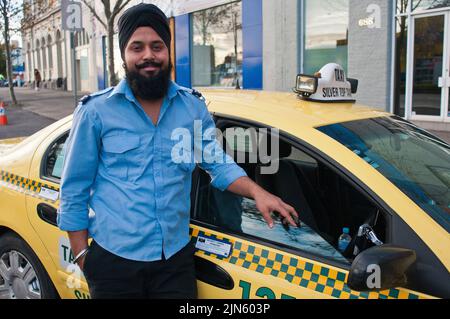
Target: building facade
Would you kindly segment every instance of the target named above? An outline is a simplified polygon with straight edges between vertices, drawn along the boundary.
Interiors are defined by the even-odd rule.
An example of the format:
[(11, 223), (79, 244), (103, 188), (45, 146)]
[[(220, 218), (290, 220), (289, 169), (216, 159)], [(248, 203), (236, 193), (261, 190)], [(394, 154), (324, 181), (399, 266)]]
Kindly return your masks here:
[[(104, 87), (103, 43), (105, 32), (102, 27), (89, 11), (87, 7), (83, 6), (83, 31), (74, 33), (73, 46), (71, 39), (70, 32), (62, 30), (61, 0), (25, 0), (29, 9), (24, 14), (24, 21), (22, 37), (25, 68), (25, 83), (30, 86), (34, 86), (34, 69), (39, 70), (42, 78), (42, 87), (51, 89), (72, 90), (73, 84), (72, 80), (74, 71), (76, 72), (77, 84), (77, 90), (85, 92), (91, 92), (96, 90), (100, 87)], [(72, 47), (75, 47), (75, 61), (72, 57)]]
[(24, 78), (27, 86), (32, 86), (34, 79), (34, 70), (37, 69), (41, 74), (44, 87), (49, 88), (54, 88), (67, 89), (66, 83), (67, 79), (66, 56), (66, 38), (60, 27), (61, 17), (58, 1), (43, 1), (25, 0), (24, 2), (27, 7), (24, 13), (24, 21), (22, 37), (23, 49), (23, 58), (25, 62), (25, 71)]
[[(191, 1), (183, 5), (181, 0), (174, 10), (177, 54), (177, 79), (187, 86), (225, 86), (234, 87), (233, 83), (216, 80), (223, 65), (230, 65), (218, 58), (219, 51), (224, 45), (231, 52), (229, 62), (233, 63), (231, 32), (228, 27), (228, 39), (223, 33), (223, 19), (210, 21), (207, 16), (218, 14), (228, 20), (231, 12), (238, 11), (238, 52), (236, 65), (229, 70), (229, 75), (236, 69), (244, 89), (257, 89), (291, 91), (298, 73), (313, 74), (328, 62), (340, 63), (347, 72), (348, 76), (359, 80), (359, 88), (356, 98), (360, 103), (386, 110), (418, 123), (423, 127), (436, 130), (450, 131), (450, 0), (243, 0), (238, 2), (222, 1)], [(202, 34), (202, 26), (206, 26), (209, 34)], [(228, 6), (228, 14), (223, 13)]]
[[(427, 128), (450, 131), (450, 0), (209, 0), (156, 1), (132, 1), (130, 5), (140, 2), (157, 3), (170, 18), (174, 39), (172, 51), (175, 77), (179, 84), (191, 87), (209, 87), (291, 91), (298, 73), (313, 74), (328, 62), (340, 63), (347, 72), (348, 76), (359, 80), (357, 99), (360, 103), (386, 110), (416, 122)], [(70, 47), (67, 34), (60, 30), (60, 14), (57, 0), (48, 2), (55, 6), (24, 34), (25, 63), (28, 80), (32, 82), (32, 68), (43, 69), (45, 82), (51, 87), (62, 78), (63, 87), (70, 90), (71, 68)], [(83, 5), (84, 32), (78, 35), (76, 68), (81, 90), (94, 91), (108, 86), (107, 79), (105, 30)], [(116, 71), (120, 79), (124, 74), (117, 41), (115, 41)], [(100, 0), (93, 1), (99, 13), (102, 9)]]

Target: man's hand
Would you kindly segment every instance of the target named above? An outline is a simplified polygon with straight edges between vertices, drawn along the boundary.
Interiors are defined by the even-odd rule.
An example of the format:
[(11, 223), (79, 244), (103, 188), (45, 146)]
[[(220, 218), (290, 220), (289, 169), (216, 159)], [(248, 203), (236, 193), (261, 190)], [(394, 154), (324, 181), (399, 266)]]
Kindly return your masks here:
[(291, 226), (296, 227), (299, 225), (296, 222), (299, 218), (298, 214), (293, 207), (283, 202), (280, 198), (269, 193), (261, 188), (261, 190), (255, 195), (254, 200), (255, 200), (257, 209), (259, 210), (270, 228), (274, 228), (274, 222), (271, 213), (276, 212), (280, 214)]
[(242, 177), (237, 180), (227, 188), (229, 191), (244, 197), (252, 198), (255, 200), (257, 209), (260, 211), (270, 228), (274, 228), (274, 222), (271, 213), (276, 212), (280, 214), (288, 223), (294, 227), (300, 225), (293, 220), (299, 220), (299, 216), (293, 207), (285, 203), (278, 197), (266, 191), (247, 177)]
[[(70, 242), (73, 255), (76, 256), (84, 249), (89, 246), (88, 245), (88, 233), (87, 229), (82, 231), (72, 232), (68, 232), (68, 234)], [(84, 266), (85, 256), (79, 259), (77, 263), (81, 270), (84, 271)]]

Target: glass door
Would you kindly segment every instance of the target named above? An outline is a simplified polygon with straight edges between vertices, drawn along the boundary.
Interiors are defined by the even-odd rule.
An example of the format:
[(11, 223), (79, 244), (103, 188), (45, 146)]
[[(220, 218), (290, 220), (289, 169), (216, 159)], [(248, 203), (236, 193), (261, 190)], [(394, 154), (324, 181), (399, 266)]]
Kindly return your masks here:
[(447, 23), (446, 36), (445, 36), (447, 40), (446, 51), (446, 65), (444, 68), (444, 76), (442, 80), (443, 93), (444, 97), (444, 118), (446, 122), (450, 122), (450, 11), (448, 12), (447, 13)]
[(411, 119), (422, 120), (442, 120), (449, 114), (445, 113), (448, 106), (448, 93), (447, 78), (449, 77), (448, 30), (449, 19), (447, 13), (422, 15), (413, 17), (412, 41), (413, 55), (410, 60), (411, 88), (409, 114)]

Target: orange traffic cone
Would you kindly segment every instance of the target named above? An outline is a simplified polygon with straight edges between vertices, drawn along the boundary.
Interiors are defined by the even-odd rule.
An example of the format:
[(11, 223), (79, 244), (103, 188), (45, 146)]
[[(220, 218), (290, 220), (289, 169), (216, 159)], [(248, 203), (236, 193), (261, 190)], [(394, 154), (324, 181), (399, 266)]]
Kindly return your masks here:
[(6, 114), (6, 112), (4, 106), (4, 102), (0, 102), (0, 126), (6, 125), (8, 124), (8, 120)]

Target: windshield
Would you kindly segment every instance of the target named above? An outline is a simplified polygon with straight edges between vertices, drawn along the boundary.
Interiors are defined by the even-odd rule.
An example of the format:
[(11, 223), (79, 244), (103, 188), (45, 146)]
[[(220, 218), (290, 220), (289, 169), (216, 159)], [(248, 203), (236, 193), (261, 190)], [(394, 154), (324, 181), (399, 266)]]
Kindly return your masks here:
[(424, 210), (446, 230), (450, 232), (450, 146), (438, 138), (402, 119), (397, 117), (382, 117), (330, 125), (318, 128), (319, 130), (347, 147), (386, 177)]

